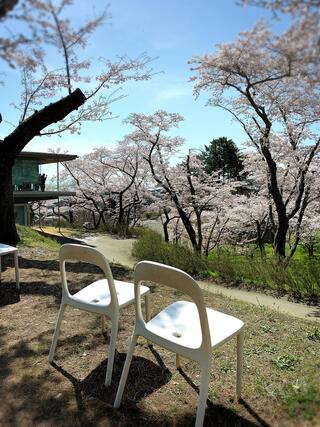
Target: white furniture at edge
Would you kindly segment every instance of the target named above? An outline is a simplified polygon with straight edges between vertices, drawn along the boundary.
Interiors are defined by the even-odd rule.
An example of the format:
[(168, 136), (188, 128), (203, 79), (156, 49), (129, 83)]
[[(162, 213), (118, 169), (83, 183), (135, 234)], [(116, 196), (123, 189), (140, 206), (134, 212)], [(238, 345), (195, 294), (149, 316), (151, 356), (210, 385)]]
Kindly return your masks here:
[(18, 260), (18, 249), (15, 247), (0, 243), (0, 282), (1, 280), (1, 269), (2, 271), (1, 257), (4, 255), (12, 254), (14, 257), (15, 270), (16, 284), (17, 289), (21, 288), (20, 287), (19, 271)]
[[(176, 353), (176, 367), (180, 367), (179, 355), (196, 361), (200, 364), (201, 372), (201, 381), (196, 420), (196, 427), (203, 426), (207, 398), (212, 349), (216, 348), (233, 337), (237, 336), (237, 364), (236, 395), (239, 400), (241, 393), (243, 334), (244, 323), (239, 319), (205, 307), (202, 291), (192, 277), (178, 269), (150, 261), (143, 261), (137, 264), (134, 274), (136, 319), (135, 326), (113, 407), (118, 408), (120, 405), (130, 366), (135, 345), (139, 336), (143, 336), (148, 340)], [(171, 304), (150, 320), (144, 321), (141, 310), (140, 285), (141, 281), (149, 281), (175, 288), (191, 297), (194, 302), (178, 301)]]
[[(134, 300), (134, 284), (115, 280), (113, 278), (109, 263), (102, 253), (95, 249), (87, 246), (72, 244), (66, 244), (61, 247), (59, 255), (60, 261), (60, 269), (62, 285), (62, 298), (53, 338), (49, 354), (49, 362), (51, 363), (53, 359), (63, 316), (66, 306), (72, 306), (78, 309), (87, 311), (99, 314), (103, 320), (106, 315), (112, 322), (108, 361), (105, 383), (107, 386), (111, 384), (111, 380), (119, 321), (119, 309), (131, 304)], [(65, 264), (67, 260), (74, 260), (89, 263), (98, 266), (103, 271), (105, 278), (95, 281), (82, 289), (73, 295), (70, 294), (67, 283)], [(144, 286), (140, 290), (140, 294), (145, 296), (146, 308), (146, 317), (149, 318), (149, 288)]]

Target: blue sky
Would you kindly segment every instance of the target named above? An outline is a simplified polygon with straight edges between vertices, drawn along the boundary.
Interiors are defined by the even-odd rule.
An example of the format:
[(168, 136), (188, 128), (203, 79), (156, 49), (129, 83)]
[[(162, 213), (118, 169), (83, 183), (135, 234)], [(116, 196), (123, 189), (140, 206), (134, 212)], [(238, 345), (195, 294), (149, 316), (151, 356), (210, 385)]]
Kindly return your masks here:
[[(217, 43), (233, 41), (239, 32), (250, 28), (262, 17), (280, 30), (285, 23), (272, 21), (270, 13), (262, 9), (251, 7), (244, 8), (236, 5), (236, 0), (115, 0), (110, 3), (111, 20), (108, 25), (100, 29), (90, 40), (86, 54), (92, 58), (104, 57), (112, 59), (123, 53), (133, 57), (145, 52), (150, 56), (156, 58), (152, 64), (154, 71), (159, 72), (148, 82), (134, 82), (124, 85), (123, 92), (127, 97), (112, 105), (112, 111), (118, 118), (101, 123), (83, 123), (81, 135), (70, 135), (66, 133), (60, 137), (37, 138), (26, 146), (27, 150), (43, 151), (60, 147), (72, 153), (80, 155), (88, 152), (95, 147), (104, 145), (111, 146), (131, 130), (123, 124), (123, 120), (132, 112), (150, 114), (158, 109), (163, 109), (181, 114), (185, 119), (176, 133), (186, 139), (185, 152), (190, 148), (201, 148), (213, 138), (224, 136), (231, 138), (240, 146), (245, 141), (245, 137), (239, 125), (231, 121), (231, 117), (218, 109), (205, 106), (207, 96), (203, 95), (196, 101), (192, 94), (192, 83), (188, 82), (191, 75), (189, 61), (192, 56), (213, 52)], [(19, 97), (19, 86), (20, 78), (18, 72), (9, 70), (2, 64), (6, 74), (4, 78), (5, 84), (1, 89), (0, 110), (5, 120), (16, 122), (17, 115), (9, 104)], [(75, 0), (77, 7), (73, 9), (73, 19), (81, 21), (85, 17), (93, 17), (94, 10), (99, 11), (103, 5), (102, 0)], [(0, 139), (12, 129), (5, 124), (0, 124)]]

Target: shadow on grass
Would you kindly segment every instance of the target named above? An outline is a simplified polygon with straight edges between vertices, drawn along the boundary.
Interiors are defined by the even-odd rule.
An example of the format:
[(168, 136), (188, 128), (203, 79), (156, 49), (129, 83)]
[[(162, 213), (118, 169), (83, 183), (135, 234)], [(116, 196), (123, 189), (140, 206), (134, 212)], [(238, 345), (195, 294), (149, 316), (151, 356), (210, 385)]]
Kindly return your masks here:
[[(0, 391), (0, 412), (7, 426), (23, 425), (30, 426), (36, 425), (74, 427), (74, 426), (89, 427), (98, 425), (119, 426), (151, 426), (158, 427), (167, 426), (192, 427), (195, 422), (195, 410), (187, 407), (183, 407), (183, 413), (174, 414), (167, 409), (166, 402), (159, 401), (159, 408), (153, 409), (145, 399), (165, 386), (172, 379), (172, 374), (165, 364), (161, 356), (153, 347), (149, 347), (156, 361), (143, 357), (133, 356), (120, 410), (113, 409), (113, 404), (125, 360), (126, 354), (116, 352), (111, 386), (106, 388), (104, 382), (108, 359), (101, 362), (82, 379), (78, 377), (77, 372), (85, 372), (81, 368), (81, 357), (73, 358), (77, 365), (70, 365), (70, 356), (75, 350), (76, 344), (88, 339), (85, 335), (71, 337), (59, 342), (63, 350), (59, 357), (64, 361), (60, 364), (53, 362), (50, 366), (47, 360), (48, 350), (51, 338), (49, 331), (45, 331), (26, 343), (22, 340), (3, 351), (0, 357), (1, 368), (0, 377), (2, 384)], [(237, 426), (252, 427), (257, 426), (268, 427), (268, 424), (263, 421), (245, 401), (243, 405), (256, 422), (249, 421), (231, 409), (214, 404), (209, 399), (204, 426)], [(8, 338), (5, 330), (0, 327), (0, 345), (5, 343)], [(186, 374), (181, 372), (185, 380), (198, 392), (197, 387)], [(95, 345), (93, 341), (89, 345)], [(98, 338), (92, 337), (94, 341)]]
[(0, 307), (6, 306), (7, 305), (14, 304), (20, 302), (20, 290), (16, 288), (16, 287), (15, 283), (5, 283), (1, 282), (0, 285)]
[[(123, 399), (123, 405), (130, 407), (134, 407), (139, 401), (163, 386), (171, 379), (171, 372), (165, 367), (160, 366), (146, 358), (138, 356), (133, 356)], [(80, 392), (84, 395), (98, 399), (112, 406), (120, 379), (126, 356), (126, 354), (116, 352), (115, 356), (113, 373), (112, 378), (112, 382), (110, 387), (105, 387), (104, 383), (108, 359), (102, 362), (83, 380), (79, 380), (72, 375), (65, 369), (52, 361), (52, 366), (71, 382), (75, 390), (76, 395)]]
[[(244, 419), (234, 412), (232, 410), (228, 409), (221, 405), (216, 405), (207, 399), (206, 421), (204, 425), (213, 426), (248, 426), (248, 427), (257, 425), (263, 427), (270, 427), (270, 425), (264, 421), (244, 399), (240, 399), (239, 403), (244, 407), (251, 416), (255, 419), (257, 423), (253, 423), (248, 420)], [(192, 388), (199, 394), (199, 388), (184, 371), (180, 368), (177, 369), (181, 375)]]
[(313, 311), (309, 314), (309, 318), (310, 317), (320, 318), (320, 305), (319, 305), (315, 307), (314, 307)]
[[(120, 409), (116, 410), (112, 408), (126, 355), (118, 352), (115, 357), (115, 364), (111, 386), (107, 388), (103, 385), (108, 361), (103, 362), (96, 368), (83, 380), (77, 379), (66, 370), (53, 361), (52, 366), (66, 378), (70, 381), (73, 387), (77, 405), (78, 415), (81, 420), (81, 425), (91, 425), (85, 409), (85, 400), (92, 398), (97, 399), (102, 406), (98, 405), (95, 417), (95, 423), (107, 415), (110, 421), (121, 418), (120, 426), (167, 426), (174, 425), (184, 427), (193, 426), (195, 422), (195, 413), (188, 413), (172, 417), (164, 413), (153, 416), (139, 407), (139, 403), (167, 383), (171, 378), (172, 374), (165, 366), (159, 354), (151, 347), (150, 349), (158, 361), (159, 365), (143, 357), (133, 356), (128, 377)], [(258, 426), (269, 427), (267, 423), (262, 420), (246, 402), (241, 402), (249, 414), (255, 418), (257, 422), (252, 422), (245, 419), (231, 410), (221, 405), (215, 405), (208, 399), (204, 426), (235, 426), (254, 427)], [(198, 392), (198, 388), (189, 378), (187, 382)]]
[[(23, 281), (23, 273), (20, 274), (20, 291), (16, 287), (15, 282), (10, 281), (10, 283), (2, 281), (0, 283), (0, 307), (20, 302), (20, 295), (44, 295), (42, 296), (52, 295), (56, 297), (56, 302), (59, 303), (61, 296), (61, 285), (59, 271), (59, 260), (48, 260), (28, 259), (23, 257), (19, 257), (19, 265), (20, 269), (35, 269), (34, 274), (32, 278), (37, 279), (38, 276), (40, 280), (27, 281)], [(89, 275), (95, 275), (102, 274), (101, 270), (96, 266), (80, 262), (71, 262), (66, 264), (66, 268), (67, 274), (88, 274), (87, 280), (80, 279), (76, 277), (71, 278), (70, 282), (71, 286), (71, 291), (73, 294), (91, 282), (97, 279)], [(132, 280), (133, 273), (130, 269), (117, 264), (111, 264), (113, 276), (116, 280)], [(56, 276), (52, 276), (53, 280), (56, 277), (57, 281), (52, 281), (48, 284), (43, 278), (44, 271), (55, 272)], [(4, 272), (9, 265), (3, 265)], [(76, 285), (72, 284), (74, 281)]]
[[(56, 259), (47, 260), (31, 259), (25, 258), (21, 256), (19, 258), (19, 267), (22, 269), (35, 269), (42, 270), (55, 271), (59, 272), (59, 266), (58, 255)], [(102, 271), (97, 267), (93, 265), (81, 262), (70, 262), (66, 264), (66, 272), (86, 274), (87, 273), (98, 274)], [(112, 270), (115, 279), (132, 277), (132, 270), (119, 264), (110, 263)]]
[(37, 233), (47, 238), (49, 238), (56, 241), (60, 244), (63, 245), (61, 244), (71, 243), (83, 245), (88, 245), (88, 244), (79, 239), (66, 236), (61, 233), (62, 234), (54, 234), (48, 233), (42, 230), (35, 230)]

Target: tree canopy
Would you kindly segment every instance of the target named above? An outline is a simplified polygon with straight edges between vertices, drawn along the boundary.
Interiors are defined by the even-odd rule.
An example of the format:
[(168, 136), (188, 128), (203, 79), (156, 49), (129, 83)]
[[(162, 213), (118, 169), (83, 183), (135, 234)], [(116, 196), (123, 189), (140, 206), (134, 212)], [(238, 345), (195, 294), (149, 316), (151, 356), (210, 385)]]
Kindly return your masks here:
[(225, 137), (220, 137), (211, 141), (209, 145), (205, 145), (204, 149), (200, 155), (201, 160), (206, 164), (205, 169), (208, 174), (212, 174), (214, 172), (218, 172), (223, 178), (227, 179), (240, 178), (240, 174), (243, 169), (243, 164), (240, 151), (236, 145), (232, 140)]
[[(0, 58), (12, 66), (18, 67), (21, 72), (21, 98), (13, 103), (20, 115), (15, 129), (0, 142), (0, 242), (15, 245), (19, 240), (15, 225), (12, 179), (12, 168), (16, 157), (27, 144), (36, 136), (52, 135), (67, 131), (78, 134), (83, 123), (87, 121), (101, 121), (111, 117), (110, 104), (124, 97), (118, 92), (127, 80), (147, 80), (151, 75), (146, 65), (151, 60), (144, 53), (133, 59), (124, 54), (113, 61), (102, 58), (97, 62), (88, 57), (87, 45), (90, 35), (110, 17), (105, 9), (94, 18), (83, 23), (76, 22), (72, 17), (72, 6), (76, 5), (73, 0), (60, 0), (56, 2), (49, 0), (30, 0), (19, 2), (14, 9), (14, 17), (7, 13), (17, 2), (7, 1), (3, 3), (3, 15), (7, 22), (22, 22), (26, 29), (25, 34), (13, 34), (11, 38), (0, 38)], [(53, 50), (58, 54), (56, 64), (51, 63), (47, 53)]]

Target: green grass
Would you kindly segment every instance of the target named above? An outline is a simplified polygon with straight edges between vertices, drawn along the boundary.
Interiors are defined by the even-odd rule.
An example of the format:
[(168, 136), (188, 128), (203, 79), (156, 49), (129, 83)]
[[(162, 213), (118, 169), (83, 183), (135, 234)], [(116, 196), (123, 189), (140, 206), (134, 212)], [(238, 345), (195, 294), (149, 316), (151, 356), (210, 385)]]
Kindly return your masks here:
[(317, 258), (303, 257), (300, 251), (300, 255), (290, 261), (289, 265), (282, 264), (276, 259), (270, 256), (262, 258), (256, 253), (240, 254), (230, 250), (225, 249), (210, 253), (210, 268), (224, 280), (228, 282), (245, 284), (264, 289), (267, 288), (287, 292), (298, 297), (316, 298), (320, 296), (320, 287), (319, 283), (320, 271), (320, 264)]
[(270, 246), (267, 247), (267, 256), (262, 259), (257, 251), (249, 247), (243, 249), (244, 253), (237, 252), (233, 249), (225, 247), (211, 252), (208, 258), (197, 255), (190, 249), (182, 245), (165, 243), (158, 233), (150, 230), (146, 230), (138, 234), (138, 240), (133, 247), (133, 256), (140, 260), (146, 259), (172, 265), (198, 277), (215, 279), (219, 278), (229, 284), (238, 285), (246, 285), (264, 290), (269, 289), (287, 293), (297, 298), (306, 298), (314, 300), (320, 298), (320, 264), (317, 257), (309, 257), (303, 247), (298, 248), (296, 256), (287, 265), (274, 258)]
[(31, 228), (17, 224), (17, 229), (19, 236), (21, 240), (18, 244), (18, 247), (22, 247), (43, 248), (50, 249), (54, 250), (59, 249), (60, 245), (54, 240), (44, 236), (39, 233)]
[(316, 415), (319, 410), (320, 404), (320, 397), (319, 388), (316, 384), (304, 381), (298, 381), (293, 384), (287, 385), (284, 390), (280, 397), (288, 413), (292, 417), (301, 417), (307, 420), (312, 420)]
[[(294, 254), (293, 259), (297, 261), (307, 261), (311, 258), (310, 257), (307, 250), (304, 246), (300, 245), (299, 244)], [(265, 250), (267, 258), (272, 258), (273, 256), (273, 248), (272, 244), (266, 244), (265, 246)], [(314, 249), (314, 253), (313, 257), (319, 259), (320, 257), (320, 248), (319, 244), (315, 244)], [(258, 250), (254, 249), (250, 249), (250, 253), (251, 252), (258, 256), (259, 255)], [(288, 244), (286, 244), (286, 254), (290, 254), (290, 248)]]
[(208, 273), (208, 261), (205, 257), (199, 256), (187, 247), (176, 244), (169, 244), (164, 241), (161, 235), (154, 231), (146, 229), (143, 232), (139, 231), (138, 240), (134, 243), (132, 255), (139, 260), (145, 260), (156, 261), (179, 268), (195, 276), (207, 277)]

